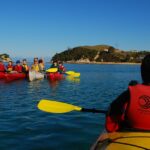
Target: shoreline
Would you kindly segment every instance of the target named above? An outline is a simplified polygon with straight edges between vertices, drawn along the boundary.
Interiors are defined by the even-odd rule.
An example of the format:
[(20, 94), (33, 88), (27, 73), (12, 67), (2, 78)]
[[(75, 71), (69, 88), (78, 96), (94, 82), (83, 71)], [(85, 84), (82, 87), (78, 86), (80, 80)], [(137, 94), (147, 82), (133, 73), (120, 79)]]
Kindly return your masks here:
[(64, 62), (64, 64), (106, 64), (107, 66), (107, 64), (111, 65), (109, 64), (114, 65), (112, 64), (116, 65), (114, 64), (125, 65), (139, 65), (142, 63), (138, 63), (124, 62), (78, 62), (73, 61), (69, 62)]

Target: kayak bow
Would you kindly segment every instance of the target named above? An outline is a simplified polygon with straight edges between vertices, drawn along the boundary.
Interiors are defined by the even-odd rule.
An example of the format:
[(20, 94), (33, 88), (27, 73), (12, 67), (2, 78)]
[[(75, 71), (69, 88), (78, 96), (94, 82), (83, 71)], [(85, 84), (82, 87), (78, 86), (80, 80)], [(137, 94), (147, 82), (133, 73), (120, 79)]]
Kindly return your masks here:
[(116, 132), (108, 133), (104, 133), (101, 135), (100, 136), (97, 141), (91, 149), (92, 150), (150, 150), (150, 132), (128, 132), (122, 131), (124, 132)]

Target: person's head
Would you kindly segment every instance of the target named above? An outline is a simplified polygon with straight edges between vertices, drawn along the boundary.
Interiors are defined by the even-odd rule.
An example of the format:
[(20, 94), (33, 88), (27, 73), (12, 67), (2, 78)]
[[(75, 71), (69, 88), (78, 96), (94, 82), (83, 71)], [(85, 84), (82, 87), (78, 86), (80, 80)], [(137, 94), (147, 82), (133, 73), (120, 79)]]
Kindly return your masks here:
[(59, 65), (58, 64), (57, 61), (54, 61), (53, 64), (55, 66)]
[(9, 60), (8, 65), (12, 66), (10, 65), (13, 65), (13, 63), (14, 62), (10, 61)]
[(17, 60), (16, 63), (16, 65), (20, 65), (21, 61), (20, 63), (20, 60)]
[(142, 61), (141, 68), (141, 76), (144, 83), (149, 84), (150, 84), (150, 54), (149, 54), (147, 55), (146, 55)]
[(41, 59), (39, 59), (39, 63), (43, 63), (43, 60)]
[(27, 64), (27, 60), (25, 59), (23, 59), (22, 62), (23, 65), (26, 65)]
[(63, 64), (64, 63), (60, 61), (59, 64), (59, 66), (62, 66)]
[(34, 58), (34, 64), (38, 64), (38, 58), (36, 58), (38, 57)]

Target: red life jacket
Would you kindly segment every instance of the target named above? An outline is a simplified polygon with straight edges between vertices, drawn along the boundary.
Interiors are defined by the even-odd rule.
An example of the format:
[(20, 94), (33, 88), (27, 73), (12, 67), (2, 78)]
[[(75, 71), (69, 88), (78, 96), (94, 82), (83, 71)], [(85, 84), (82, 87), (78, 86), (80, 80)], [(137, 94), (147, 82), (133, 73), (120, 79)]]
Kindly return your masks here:
[(15, 67), (14, 65), (14, 71), (16, 71), (20, 73), (22, 72), (22, 66), (20, 65), (21, 66), (16, 65)]
[(5, 68), (4, 64), (0, 64), (0, 72), (5, 72)]
[(8, 70), (11, 69), (13, 70), (13, 65), (7, 65), (7, 68)]
[(128, 125), (132, 128), (147, 130), (150, 130), (150, 86), (142, 85), (143, 84), (139, 84), (135, 86), (129, 86), (130, 94), (130, 101), (127, 107), (126, 113), (126, 117)]
[(66, 70), (64, 66), (62, 65), (63, 66), (59, 66), (59, 70), (62, 71), (64, 71), (65, 73)]

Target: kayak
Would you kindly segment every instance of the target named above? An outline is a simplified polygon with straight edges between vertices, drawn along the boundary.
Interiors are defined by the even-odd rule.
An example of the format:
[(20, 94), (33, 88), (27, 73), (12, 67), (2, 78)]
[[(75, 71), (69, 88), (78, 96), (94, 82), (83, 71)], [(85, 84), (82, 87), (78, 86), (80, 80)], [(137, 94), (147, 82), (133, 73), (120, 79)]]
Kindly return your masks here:
[(0, 79), (4, 79), (5, 77), (5, 72), (0, 72)]
[(32, 81), (42, 79), (44, 78), (44, 74), (36, 71), (29, 71), (29, 81)]
[(67, 75), (71, 75), (75, 73), (74, 71), (69, 71), (65, 72)]
[(91, 149), (92, 150), (150, 150), (150, 132), (133, 132), (129, 132), (123, 131), (125, 132), (120, 132), (104, 133), (99, 137), (97, 141)]
[(26, 78), (26, 74), (22, 73), (6, 73), (5, 76), (5, 80), (8, 81), (12, 81), (21, 79), (25, 79)]
[(61, 80), (63, 78), (63, 74), (61, 74), (57, 72), (55, 73), (47, 73), (47, 78), (50, 80)]
[(74, 82), (79, 83), (80, 82), (80, 78), (76, 78), (72, 76), (67, 76), (66, 79), (67, 80), (71, 82)]
[(74, 77), (75, 78), (80, 77), (80, 73), (75, 73), (70, 75), (70, 76)]

